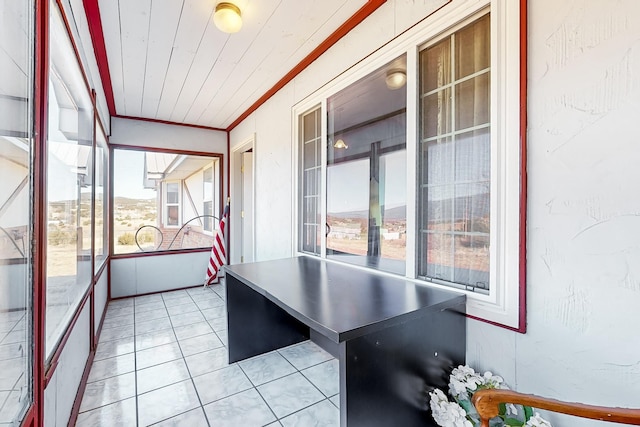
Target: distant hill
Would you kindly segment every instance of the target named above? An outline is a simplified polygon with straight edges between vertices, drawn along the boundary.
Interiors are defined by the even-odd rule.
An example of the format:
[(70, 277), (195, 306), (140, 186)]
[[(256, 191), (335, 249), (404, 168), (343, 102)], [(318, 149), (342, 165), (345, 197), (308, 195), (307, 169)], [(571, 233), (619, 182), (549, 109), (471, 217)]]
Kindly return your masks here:
[(155, 206), (156, 200), (154, 199), (133, 199), (125, 197), (114, 197), (114, 205), (122, 207), (133, 206), (147, 205), (151, 206)]
[[(395, 207), (393, 208), (385, 209), (384, 214), (385, 219), (390, 220), (397, 220), (406, 219), (406, 205)], [(342, 218), (340, 219), (353, 218), (364, 219), (368, 218), (369, 213), (368, 210), (362, 210), (358, 211), (354, 211), (334, 213), (327, 215), (334, 218)]]

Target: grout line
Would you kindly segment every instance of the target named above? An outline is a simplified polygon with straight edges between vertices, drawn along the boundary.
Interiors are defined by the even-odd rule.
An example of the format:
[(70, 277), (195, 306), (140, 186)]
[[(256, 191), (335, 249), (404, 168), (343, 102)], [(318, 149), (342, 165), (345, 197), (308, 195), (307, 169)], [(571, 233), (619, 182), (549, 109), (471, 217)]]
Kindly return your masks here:
[(138, 392), (137, 375), (138, 371), (137, 366), (137, 356), (136, 323), (135, 318), (136, 310), (135, 297), (133, 303), (133, 312), (134, 322), (133, 329), (134, 333), (133, 337), (134, 355), (134, 386), (135, 398), (136, 420), (136, 426), (140, 425), (139, 424), (139, 413)]
[[(183, 351), (181, 347), (177, 336), (175, 332), (175, 328), (171, 319), (171, 316), (169, 316), (169, 321), (172, 326), (172, 330), (176, 339), (180, 353), (182, 356), (182, 360), (186, 368), (188, 374), (191, 381), (192, 386), (200, 404), (200, 408), (203, 413), (205, 417), (205, 420), (209, 426), (210, 424), (207, 415), (205, 410), (204, 412), (204, 406), (200, 397), (192, 375), (188, 365), (186, 362), (186, 358)], [(172, 418), (182, 414), (176, 414), (169, 418)], [(166, 309), (166, 304), (163, 297), (163, 301)], [(189, 297), (193, 300), (193, 299), (189, 293)], [(199, 306), (197, 311), (200, 312)]]

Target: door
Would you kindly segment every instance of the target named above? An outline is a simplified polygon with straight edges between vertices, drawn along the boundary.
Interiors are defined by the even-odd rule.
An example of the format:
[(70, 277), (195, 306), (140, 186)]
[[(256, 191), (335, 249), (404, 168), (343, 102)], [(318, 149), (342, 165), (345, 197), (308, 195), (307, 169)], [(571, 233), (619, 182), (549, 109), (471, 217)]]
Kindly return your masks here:
[(253, 227), (254, 218), (253, 211), (253, 151), (242, 152), (241, 180), (242, 196), (241, 204), (242, 208), (241, 213), (241, 262), (254, 262), (254, 241), (253, 236), (254, 232)]

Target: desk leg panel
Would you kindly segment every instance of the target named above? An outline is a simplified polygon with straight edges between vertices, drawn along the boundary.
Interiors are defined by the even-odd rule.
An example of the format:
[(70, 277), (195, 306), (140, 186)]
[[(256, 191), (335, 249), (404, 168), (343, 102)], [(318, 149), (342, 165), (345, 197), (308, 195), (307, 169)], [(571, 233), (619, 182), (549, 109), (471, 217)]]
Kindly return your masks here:
[(466, 323), (464, 315), (450, 310), (430, 313), (423, 317), (390, 327), (374, 333), (341, 343), (340, 350), (340, 399), (342, 427), (409, 426), (436, 426), (428, 410), (428, 392), (434, 387), (447, 388), (448, 376), (452, 368), (465, 363), (466, 337)]
[(226, 281), (227, 287), (228, 336), (229, 363), (235, 362), (297, 343), (304, 341), (309, 339), (309, 328), (297, 320), (263, 296), (228, 273)]

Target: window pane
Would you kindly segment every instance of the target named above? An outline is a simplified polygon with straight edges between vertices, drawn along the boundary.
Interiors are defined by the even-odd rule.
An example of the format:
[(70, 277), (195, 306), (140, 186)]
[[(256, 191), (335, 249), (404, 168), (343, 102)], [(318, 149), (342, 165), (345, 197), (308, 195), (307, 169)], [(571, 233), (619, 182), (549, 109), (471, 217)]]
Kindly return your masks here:
[(175, 183), (168, 183), (167, 186), (167, 203), (174, 204), (180, 203), (179, 202), (179, 184)]
[(210, 202), (204, 202), (204, 210), (203, 215), (204, 213), (203, 222), (204, 230), (207, 231), (212, 231), (213, 229), (213, 202), (209, 201)]
[(455, 150), (455, 178), (458, 182), (463, 181), (490, 181), (490, 132), (488, 127), (474, 131), (460, 134), (456, 137)]
[(218, 177), (221, 157), (190, 155), (166, 152), (116, 149), (114, 153), (114, 204), (113, 208), (114, 236), (114, 253), (118, 254), (199, 248), (210, 248), (213, 243), (212, 231), (217, 226), (216, 221), (211, 216), (220, 217), (219, 202), (222, 189)]
[(203, 175), (203, 200), (212, 200), (214, 191), (213, 186), (213, 167), (209, 167), (204, 170)]
[[(459, 286), (477, 288), (485, 292), (489, 289), (490, 186), (491, 172), (490, 120), (489, 15), (453, 34), (443, 41), (421, 52), (422, 103), (420, 112), (421, 122), (421, 152), (418, 160), (419, 178), (418, 229), (420, 236), (418, 262), (418, 275)], [(443, 70), (451, 70), (455, 63), (455, 81), (442, 78)], [(455, 45), (456, 56), (452, 59), (447, 46)], [(451, 85), (455, 96), (453, 100), (450, 96)]]
[(368, 247), (368, 241), (369, 177), (369, 159), (329, 166), (327, 170), (327, 182), (328, 186), (327, 201), (327, 221), (330, 226), (331, 231), (327, 237), (327, 249), (331, 251), (331, 255), (359, 255), (366, 256)]
[(454, 154), (452, 138), (448, 137), (440, 138), (426, 142), (422, 144), (421, 163), (424, 167), (422, 169), (422, 183), (431, 185), (448, 183), (452, 181), (454, 174)]
[(489, 101), (489, 74), (488, 72), (481, 75), (456, 85), (455, 93), (456, 99), (456, 117), (456, 130), (462, 130), (477, 126), (487, 124), (489, 121), (490, 108)]
[(482, 70), (489, 68), (490, 64), (490, 20), (489, 15), (486, 15), (456, 33), (455, 37), (456, 53), (456, 79), (460, 79)]
[(320, 217), (320, 200), (318, 196), (320, 189), (321, 154), (320, 111), (320, 107), (310, 112), (301, 116), (299, 120), (300, 133), (299, 137), (301, 150), (300, 155), (301, 162), (300, 187), (301, 191), (299, 221), (300, 225), (299, 232), (300, 236), (299, 247), (301, 251), (316, 254), (320, 254), (321, 243), (318, 236)]
[(54, 4), (51, 17), (50, 70), (48, 115), (47, 168), (47, 239), (46, 354), (48, 359), (67, 328), (74, 313), (91, 282), (92, 261), (91, 244), (91, 225), (92, 221), (91, 202), (93, 175), (93, 131), (94, 119), (91, 99), (60, 14)]
[(447, 38), (426, 50), (421, 56), (421, 89), (422, 93), (426, 93), (451, 83), (451, 40)]
[(32, 61), (33, 29), (33, 2), (22, 0), (0, 0), (0, 92), (0, 220), (0, 301), (0, 411), (0, 424), (20, 425), (26, 411), (32, 401), (33, 375), (31, 371), (33, 342), (32, 305), (32, 281), (30, 277), (32, 266), (32, 189), (30, 184), (32, 149), (32, 116), (33, 106), (32, 83), (34, 78)]
[(388, 74), (393, 70), (406, 70), (406, 58), (402, 56), (382, 67), (328, 99), (327, 194), (327, 222), (332, 229), (327, 238), (327, 256), (339, 260), (400, 274), (405, 273), (406, 242), (406, 89), (386, 85)]
[(440, 135), (448, 134), (452, 131), (451, 98), (451, 88), (445, 89), (425, 96), (423, 100), (423, 111), (426, 113), (422, 116), (423, 130), (423, 138), (431, 138)]

